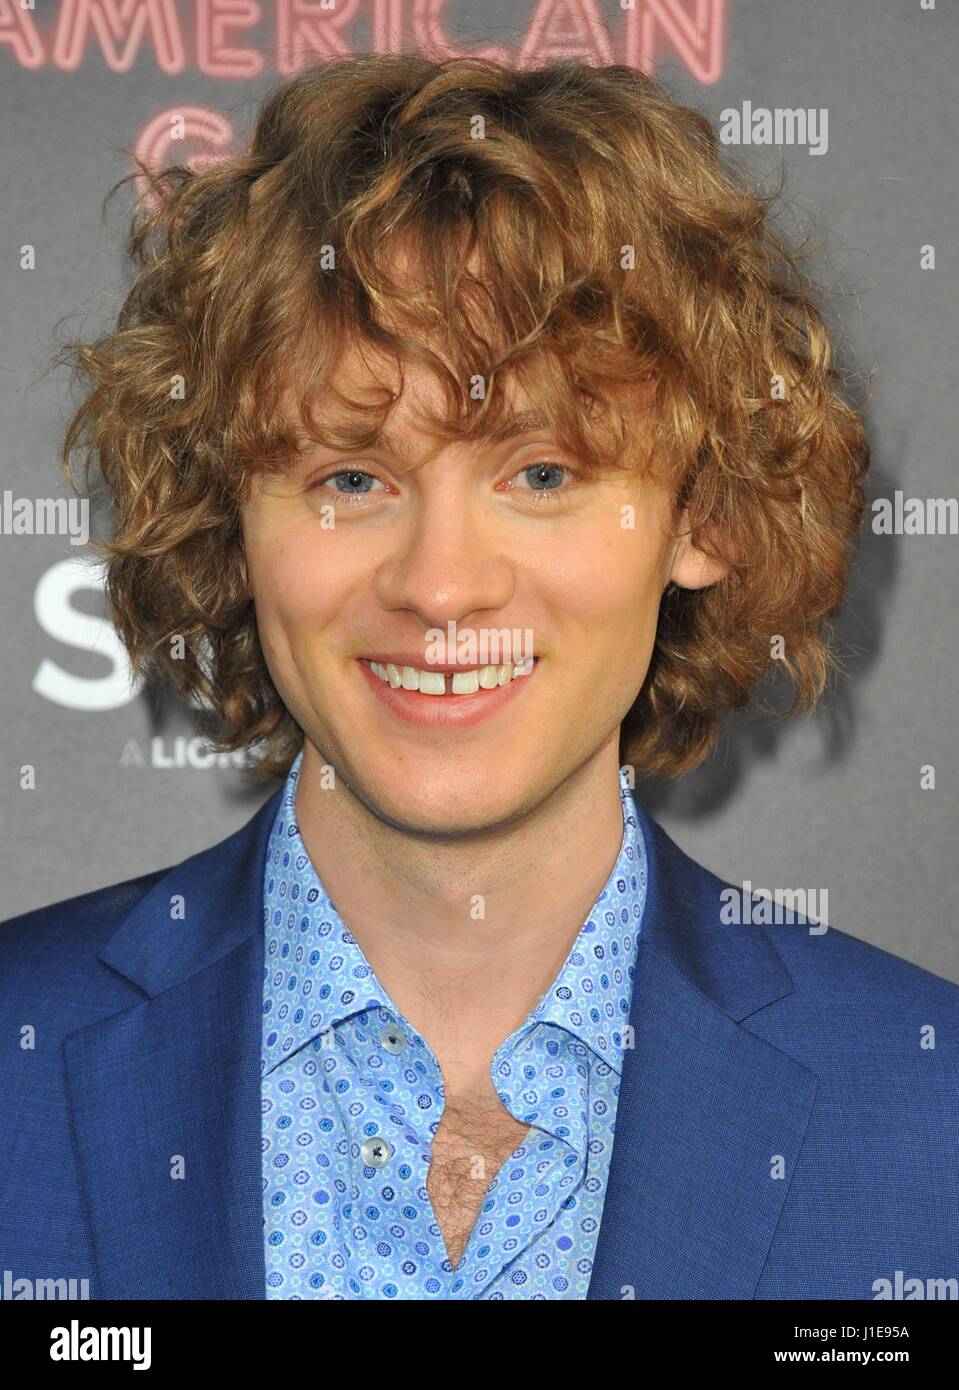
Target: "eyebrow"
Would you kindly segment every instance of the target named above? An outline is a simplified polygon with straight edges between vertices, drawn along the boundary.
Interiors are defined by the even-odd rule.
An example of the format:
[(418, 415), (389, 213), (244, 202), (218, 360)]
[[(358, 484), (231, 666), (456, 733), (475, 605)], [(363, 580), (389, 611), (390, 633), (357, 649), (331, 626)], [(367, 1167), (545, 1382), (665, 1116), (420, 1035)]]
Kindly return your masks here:
[[(506, 417), (483, 431), (478, 437), (493, 443), (505, 442), (526, 433), (549, 428), (549, 421), (542, 411), (530, 409)], [(398, 436), (383, 428), (364, 446), (360, 443), (343, 445), (347, 448), (367, 447), (387, 451), (411, 464), (414, 460), (409, 446)], [(345, 437), (350, 434), (349, 426), (340, 426)], [(359, 436), (363, 431), (357, 430)]]

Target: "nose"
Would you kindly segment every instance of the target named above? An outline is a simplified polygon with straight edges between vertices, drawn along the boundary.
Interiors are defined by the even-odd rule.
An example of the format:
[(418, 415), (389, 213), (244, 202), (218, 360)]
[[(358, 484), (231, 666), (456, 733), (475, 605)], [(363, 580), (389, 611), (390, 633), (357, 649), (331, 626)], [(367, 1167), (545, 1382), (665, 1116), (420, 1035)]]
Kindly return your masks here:
[(428, 628), (444, 628), (451, 621), (462, 626), (471, 615), (506, 608), (515, 590), (515, 572), (490, 507), (486, 506), (463, 467), (447, 461), (444, 477), (425, 477), (397, 528), (393, 547), (374, 577), (377, 601), (388, 611), (408, 611)]

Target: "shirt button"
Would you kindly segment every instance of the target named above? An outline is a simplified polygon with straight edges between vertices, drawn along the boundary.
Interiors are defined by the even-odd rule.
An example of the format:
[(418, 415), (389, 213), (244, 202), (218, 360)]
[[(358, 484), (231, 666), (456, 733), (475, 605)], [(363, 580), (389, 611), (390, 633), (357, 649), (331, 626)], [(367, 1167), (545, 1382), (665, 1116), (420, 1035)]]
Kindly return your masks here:
[(379, 1040), (384, 1049), (390, 1053), (395, 1054), (401, 1053), (406, 1047), (408, 1041), (402, 1032), (386, 1024), (380, 1031)]
[(392, 1155), (392, 1148), (389, 1142), (382, 1138), (370, 1138), (363, 1142), (360, 1152), (364, 1165), (375, 1168), (384, 1166), (389, 1160)]

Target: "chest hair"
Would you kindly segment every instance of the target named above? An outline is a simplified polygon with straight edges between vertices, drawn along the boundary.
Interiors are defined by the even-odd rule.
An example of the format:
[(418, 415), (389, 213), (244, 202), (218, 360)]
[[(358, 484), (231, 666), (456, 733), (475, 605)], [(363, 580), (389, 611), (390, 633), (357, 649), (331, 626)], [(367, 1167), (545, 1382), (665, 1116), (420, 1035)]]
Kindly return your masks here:
[(495, 1096), (488, 1099), (448, 1099), (432, 1144), (427, 1190), (453, 1268), (458, 1265), (489, 1186), (501, 1166), (527, 1136), (530, 1127), (515, 1119)]

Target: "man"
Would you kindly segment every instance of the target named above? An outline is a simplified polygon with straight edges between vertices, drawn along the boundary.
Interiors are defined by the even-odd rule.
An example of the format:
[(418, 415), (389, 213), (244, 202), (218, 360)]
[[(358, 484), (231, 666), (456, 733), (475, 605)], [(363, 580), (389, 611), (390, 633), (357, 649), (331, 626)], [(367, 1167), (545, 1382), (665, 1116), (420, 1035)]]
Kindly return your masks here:
[(779, 922), (682, 853), (633, 796), (633, 771), (679, 775), (709, 753), (722, 718), (776, 665), (807, 709), (822, 692), (831, 660), (826, 622), (841, 602), (868, 454), (860, 418), (844, 398), (810, 284), (743, 179), (721, 168), (709, 124), (634, 71), (563, 64), (532, 72), (406, 57), (349, 60), (303, 74), (268, 99), (246, 155), (201, 172), (155, 175), (131, 242), (140, 270), (115, 334), (77, 351), (92, 388), (68, 431), (64, 455), (83, 444), (113, 496), (117, 531), (104, 547), (115, 622), (139, 670), (172, 678), (204, 712), (217, 747), (246, 748), (281, 785), (243, 830), (173, 867), (26, 915), (3, 929), (5, 1165), (0, 1254), (25, 1277), (86, 1277), (96, 1298), (571, 1299), (873, 1299), (898, 1270), (923, 1281), (955, 1276), (957, 988), (819, 922)]

